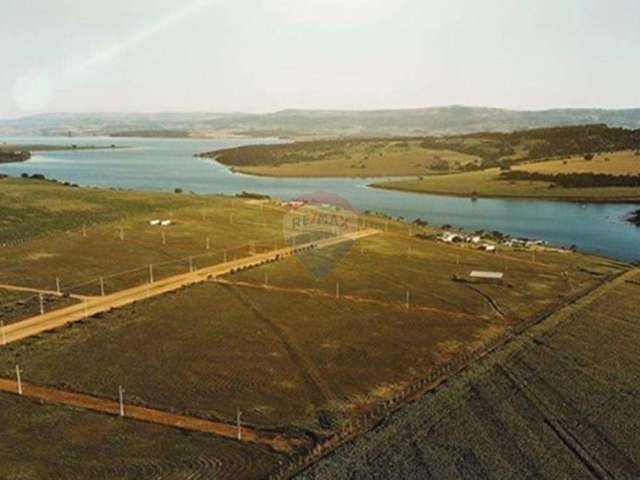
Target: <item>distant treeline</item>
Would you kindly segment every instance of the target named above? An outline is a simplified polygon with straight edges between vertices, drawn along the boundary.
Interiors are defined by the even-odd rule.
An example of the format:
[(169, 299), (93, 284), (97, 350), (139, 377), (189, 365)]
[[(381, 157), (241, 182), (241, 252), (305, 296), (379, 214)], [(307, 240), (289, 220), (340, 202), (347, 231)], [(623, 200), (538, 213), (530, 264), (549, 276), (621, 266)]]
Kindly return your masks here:
[(527, 160), (628, 150), (640, 150), (640, 131), (620, 128), (610, 128), (603, 124), (523, 130), (510, 133), (495, 133), (489, 132), (443, 137), (403, 137), (353, 138), (296, 142), (284, 144), (247, 146), (205, 153), (201, 156), (217, 158), (221, 163), (234, 166), (280, 165), (290, 163), (317, 161), (333, 157), (343, 157), (348, 160), (355, 147), (364, 145), (368, 149), (395, 143), (400, 144), (409, 142), (414, 142), (426, 150), (447, 150), (482, 158), (482, 164), (467, 163), (461, 170), (482, 169), (514, 164)]
[[(529, 160), (560, 156), (616, 151), (640, 148), (640, 130), (634, 130), (619, 128), (611, 128), (603, 124), (534, 129), (518, 131), (510, 133), (495, 133), (487, 132), (440, 138), (425, 138), (421, 145), (425, 148), (434, 149), (445, 149), (478, 156), (487, 162), (495, 162), (515, 154), (518, 148), (524, 151), (518, 160)], [(497, 165), (487, 163), (484, 167), (491, 167)]]
[(640, 187), (640, 175), (619, 175), (588, 173), (550, 174), (517, 170), (513, 170), (500, 173), (501, 180), (522, 181), (533, 181), (550, 182), (561, 187), (568, 188), (618, 187)]
[(237, 166), (279, 165), (290, 163), (317, 161), (343, 155), (346, 160), (352, 147), (365, 143), (380, 143), (385, 144), (395, 139), (344, 139), (309, 141), (270, 145), (251, 145), (205, 153), (200, 155), (204, 157), (215, 158), (223, 164)]

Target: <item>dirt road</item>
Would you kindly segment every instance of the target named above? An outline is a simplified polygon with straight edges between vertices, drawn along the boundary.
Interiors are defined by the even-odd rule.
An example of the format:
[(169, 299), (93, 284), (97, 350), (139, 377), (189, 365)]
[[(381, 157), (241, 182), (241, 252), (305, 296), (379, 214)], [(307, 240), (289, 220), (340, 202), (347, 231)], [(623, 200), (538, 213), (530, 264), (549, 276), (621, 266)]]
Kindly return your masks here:
[[(238, 439), (238, 430), (237, 425), (197, 418), (139, 406), (124, 404), (124, 417), (146, 422), (158, 424), (181, 429), (215, 434), (229, 438)], [(22, 382), (22, 396), (28, 398), (115, 415), (120, 415), (120, 406), (118, 402), (112, 400), (88, 395), (48, 388)], [(311, 440), (303, 436), (297, 437), (266, 431), (257, 430), (251, 427), (240, 425), (240, 440), (253, 443), (265, 444), (276, 450), (285, 452), (304, 446), (308, 446)], [(16, 380), (0, 379), (0, 391), (18, 395), (18, 386)]]
[(2, 343), (7, 344), (28, 337), (117, 308), (151, 297), (160, 295), (193, 284), (227, 274), (236, 269), (254, 267), (269, 261), (278, 260), (295, 254), (297, 250), (308, 248), (325, 248), (345, 242), (352, 241), (379, 233), (378, 229), (366, 229), (330, 238), (275, 250), (243, 258), (163, 279), (124, 290), (102, 297), (85, 298), (81, 303), (27, 319), (4, 327), (2, 334)]

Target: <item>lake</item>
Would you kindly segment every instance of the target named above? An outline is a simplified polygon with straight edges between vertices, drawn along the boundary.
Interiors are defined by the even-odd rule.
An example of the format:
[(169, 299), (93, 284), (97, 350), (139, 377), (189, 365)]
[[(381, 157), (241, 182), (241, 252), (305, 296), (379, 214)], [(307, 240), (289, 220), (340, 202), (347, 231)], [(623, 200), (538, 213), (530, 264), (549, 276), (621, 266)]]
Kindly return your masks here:
[(194, 154), (216, 149), (248, 144), (275, 143), (278, 139), (161, 139), (81, 137), (68, 138), (60, 137), (7, 138), (0, 139), (9, 143), (60, 145), (115, 145), (132, 147), (127, 149), (44, 152), (35, 154), (27, 163), (0, 164), (0, 173), (17, 176), (23, 173), (41, 173), (50, 178), (73, 182), (85, 186), (118, 187), (148, 191), (172, 191), (177, 187), (200, 193), (216, 193), (233, 194), (245, 191), (263, 193), (284, 199), (290, 199), (304, 193), (327, 191), (340, 195), (358, 209), (382, 212), (412, 220), (419, 217), (435, 225), (449, 224), (467, 229), (497, 230), (517, 236), (544, 239), (553, 244), (566, 246), (575, 245), (581, 250), (605, 255), (629, 261), (640, 259), (640, 230), (623, 219), (638, 206), (623, 204), (581, 204), (548, 201), (481, 199), (474, 201), (463, 198), (398, 192), (367, 188), (372, 179), (296, 178), (266, 178), (231, 173), (228, 168), (209, 159), (195, 158)]

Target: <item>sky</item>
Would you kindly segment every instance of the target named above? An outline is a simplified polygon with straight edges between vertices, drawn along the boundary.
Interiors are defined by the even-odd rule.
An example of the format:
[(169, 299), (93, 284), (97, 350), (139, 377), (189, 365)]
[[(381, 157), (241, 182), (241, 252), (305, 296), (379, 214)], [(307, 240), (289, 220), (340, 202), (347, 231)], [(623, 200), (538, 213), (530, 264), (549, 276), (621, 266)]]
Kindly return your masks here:
[(150, 112), (165, 111), (266, 112), (289, 108), (356, 109), (409, 108), (456, 104), (522, 109), (574, 107), (626, 108), (640, 106), (640, 1), (631, 0), (112, 0), (1, 0), (0, 57), (0, 117), (9, 118), (44, 112)]

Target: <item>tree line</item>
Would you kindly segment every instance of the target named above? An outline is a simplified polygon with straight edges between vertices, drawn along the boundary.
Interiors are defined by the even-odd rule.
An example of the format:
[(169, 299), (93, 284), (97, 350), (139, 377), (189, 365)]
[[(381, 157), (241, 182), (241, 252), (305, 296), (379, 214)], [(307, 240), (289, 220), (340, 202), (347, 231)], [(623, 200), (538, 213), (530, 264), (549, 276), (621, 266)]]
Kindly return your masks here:
[(579, 173), (557, 174), (550, 174), (517, 170), (513, 170), (503, 172), (499, 175), (502, 180), (513, 181), (531, 181), (550, 182), (561, 187), (568, 188), (584, 188), (607, 187), (640, 187), (640, 175), (619, 175), (596, 173)]

